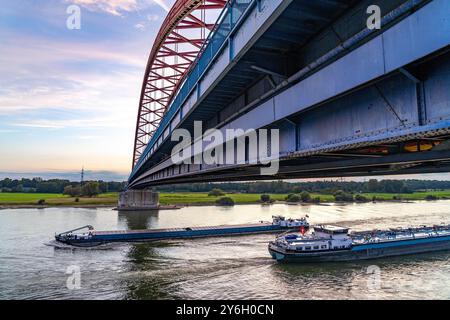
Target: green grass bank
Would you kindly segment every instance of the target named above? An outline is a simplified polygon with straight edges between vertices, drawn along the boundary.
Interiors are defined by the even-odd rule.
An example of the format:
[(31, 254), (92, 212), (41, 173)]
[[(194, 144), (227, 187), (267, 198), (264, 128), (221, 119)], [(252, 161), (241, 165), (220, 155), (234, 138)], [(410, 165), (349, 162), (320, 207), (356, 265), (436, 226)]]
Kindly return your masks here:
[[(44, 194), (22, 193), (0, 193), (0, 206), (30, 206), (37, 205), (40, 200), (45, 200), (44, 205), (49, 206), (113, 206), (117, 205), (118, 193), (110, 193), (102, 194), (96, 197), (88, 198), (83, 197), (75, 198), (59, 194)], [(160, 193), (160, 203), (163, 205), (214, 205), (218, 197), (214, 197), (210, 196), (206, 193)], [(419, 192), (408, 194), (367, 193), (362, 194), (371, 201), (375, 196), (378, 201), (389, 201), (393, 200), (394, 196), (398, 199), (416, 201), (421, 200), (425, 200), (427, 196), (432, 195), (442, 199), (450, 199), (450, 190)], [(251, 204), (260, 202), (260, 194), (238, 194), (227, 194), (227, 196), (232, 198), (236, 204)], [(329, 194), (321, 194), (311, 193), (312, 198), (320, 197), (321, 202), (334, 202), (334, 196)], [(270, 194), (271, 199), (277, 201), (285, 201), (287, 194)]]

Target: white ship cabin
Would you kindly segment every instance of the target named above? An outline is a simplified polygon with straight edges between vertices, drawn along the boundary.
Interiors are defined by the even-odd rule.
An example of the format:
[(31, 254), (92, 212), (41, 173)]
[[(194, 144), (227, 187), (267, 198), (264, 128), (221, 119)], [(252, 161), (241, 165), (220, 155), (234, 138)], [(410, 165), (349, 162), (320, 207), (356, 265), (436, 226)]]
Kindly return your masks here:
[(341, 227), (339, 226), (328, 225), (324, 226), (314, 226), (314, 230), (313, 234), (317, 237), (329, 239), (344, 239), (348, 238), (349, 232), (349, 228)]
[(273, 216), (273, 225), (278, 225), (284, 228), (296, 228), (303, 227), (308, 228), (309, 224), (306, 218), (296, 219), (286, 219), (285, 217), (281, 216)]
[(350, 229), (336, 226), (314, 226), (314, 231), (309, 235), (304, 236), (300, 235), (287, 235), (282, 237), (282, 239), (278, 239), (277, 243), (288, 250), (307, 253), (308, 252), (338, 250), (343, 250), (351, 248), (352, 244), (352, 240), (349, 234), (349, 230)]

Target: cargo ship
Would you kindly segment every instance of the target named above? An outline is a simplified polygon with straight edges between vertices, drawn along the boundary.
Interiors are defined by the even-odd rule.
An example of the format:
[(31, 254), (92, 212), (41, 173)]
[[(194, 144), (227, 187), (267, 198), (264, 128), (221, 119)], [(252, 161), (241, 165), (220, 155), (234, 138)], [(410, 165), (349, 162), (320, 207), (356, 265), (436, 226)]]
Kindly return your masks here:
[(425, 226), (414, 228), (403, 228), (358, 232), (352, 233), (349, 228), (330, 225), (320, 225), (313, 227), (310, 233), (301, 232), (287, 233), (278, 236), (275, 241), (270, 242), (268, 248), (271, 257), (279, 262), (289, 262), (308, 263), (365, 260), (385, 257), (406, 255), (446, 250), (450, 249), (450, 225), (437, 225), (430, 227)]
[(161, 229), (131, 230), (115, 231), (96, 231), (93, 227), (89, 225), (55, 235), (55, 240), (60, 243), (80, 247), (93, 247), (114, 242), (141, 242), (180, 239), (205, 238), (210, 237), (231, 236), (270, 233), (284, 232), (291, 229), (299, 229), (306, 230), (310, 227), (306, 218), (296, 219), (287, 219), (282, 216), (272, 216), (272, 222), (261, 222), (253, 224), (231, 225), (204, 227), (193, 227), (183, 228)]

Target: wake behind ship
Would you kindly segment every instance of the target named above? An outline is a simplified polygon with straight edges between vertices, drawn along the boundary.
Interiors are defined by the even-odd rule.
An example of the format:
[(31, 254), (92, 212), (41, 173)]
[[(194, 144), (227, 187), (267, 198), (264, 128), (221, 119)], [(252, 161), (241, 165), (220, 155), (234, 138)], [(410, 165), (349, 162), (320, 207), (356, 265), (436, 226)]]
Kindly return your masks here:
[(282, 262), (297, 262), (301, 263), (347, 261), (364, 260), (392, 256), (406, 255), (445, 250), (450, 250), (450, 225), (440, 225), (440, 226), (399, 229), (382, 230), (351, 233), (349, 228), (334, 226), (314, 226), (312, 234), (296, 233), (291, 233), (280, 236), (274, 241), (269, 243), (269, 251), (273, 259)]

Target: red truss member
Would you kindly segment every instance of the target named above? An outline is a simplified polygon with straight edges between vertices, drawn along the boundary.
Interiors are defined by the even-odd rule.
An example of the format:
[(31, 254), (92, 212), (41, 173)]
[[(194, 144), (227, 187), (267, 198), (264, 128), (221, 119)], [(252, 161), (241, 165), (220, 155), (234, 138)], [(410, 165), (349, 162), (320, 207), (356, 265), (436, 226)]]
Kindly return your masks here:
[(136, 129), (133, 160), (133, 167), (135, 166), (152, 136), (156, 130), (182, 82), (203, 47), (209, 34), (214, 27), (217, 18), (228, 0), (177, 0), (165, 19), (157, 36), (149, 57), (144, 77), (141, 94)]

